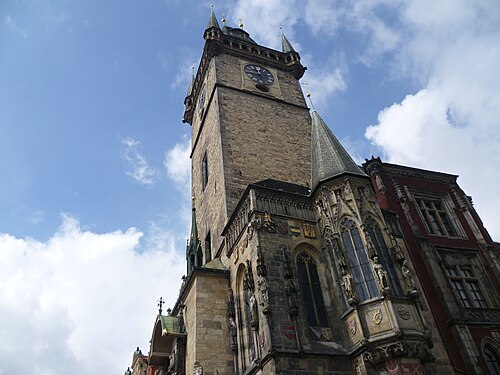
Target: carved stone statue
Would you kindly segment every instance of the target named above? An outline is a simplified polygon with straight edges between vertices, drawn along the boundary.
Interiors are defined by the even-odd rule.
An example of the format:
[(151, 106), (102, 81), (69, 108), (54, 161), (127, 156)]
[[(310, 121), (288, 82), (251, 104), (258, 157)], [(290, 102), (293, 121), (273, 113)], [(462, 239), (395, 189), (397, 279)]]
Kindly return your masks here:
[(259, 293), (260, 293), (260, 305), (262, 308), (262, 312), (266, 315), (268, 314), (270, 310), (269, 305), (269, 297), (266, 278), (262, 277), (259, 277), (258, 281), (257, 281)]
[(288, 298), (289, 306), (289, 314), (292, 316), (296, 316), (298, 312), (297, 294), (297, 290), (294, 283), (293, 279), (288, 279), (290, 280), (286, 280), (286, 282), (285, 291)]
[(401, 271), (405, 281), (405, 283), (408, 293), (413, 294), (417, 292), (416, 288), (415, 283), (411, 275), (411, 271), (410, 270), (407, 266), (407, 260), (404, 260), (402, 264)]
[(342, 280), (341, 284), (342, 286), (347, 299), (350, 304), (355, 303), (356, 299), (353, 289), (352, 282), (352, 276), (343, 269), (342, 270)]
[(372, 265), (375, 274), (377, 278), (377, 282), (381, 291), (384, 292), (389, 287), (388, 284), (387, 272), (384, 270), (383, 266), (379, 263), (378, 258), (376, 255), (373, 259), (373, 267)]
[(258, 325), (258, 319), (259, 321), (258, 314), (257, 302), (254, 294), (251, 290), (249, 293), (249, 299), (250, 313), (251, 323), (250, 321), (251, 327), (255, 329)]

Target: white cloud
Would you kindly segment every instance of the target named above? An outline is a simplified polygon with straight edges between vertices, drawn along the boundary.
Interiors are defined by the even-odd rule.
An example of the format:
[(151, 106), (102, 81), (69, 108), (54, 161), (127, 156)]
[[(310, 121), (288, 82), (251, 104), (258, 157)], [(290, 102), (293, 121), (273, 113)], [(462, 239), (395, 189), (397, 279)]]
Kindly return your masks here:
[(63, 215), (62, 226), (46, 243), (30, 239), (21, 239), (5, 234), (0, 234), (0, 314), (2, 321), (0, 332), (0, 357), (10, 359), (0, 363), (0, 373), (17, 373), (63, 375), (69, 374), (116, 373), (128, 365), (133, 351), (138, 344), (146, 353), (156, 312), (156, 300), (162, 295), (167, 301), (167, 307), (172, 306), (176, 298), (181, 276), (185, 269), (184, 259), (173, 247), (172, 235), (164, 232), (161, 246), (149, 248), (141, 251), (139, 241), (143, 234), (135, 229), (99, 234), (83, 230), (76, 219), (68, 215)]
[(20, 27), (14, 19), (9, 15), (5, 15), (4, 18), (4, 22), (7, 27), (11, 30), (19, 34), (24, 38), (28, 38), (28, 34), (27, 31)]
[(151, 185), (155, 182), (159, 175), (158, 170), (150, 166), (145, 158), (140, 151), (140, 142), (129, 137), (121, 140), (122, 148), (122, 157), (128, 162), (128, 168), (125, 173), (141, 184), (146, 185)]
[[(500, 7), (497, 2), (461, 2), (443, 3), (436, 7), (434, 2), (413, 1), (407, 3), (400, 13), (402, 29), (401, 34), (406, 36), (393, 58), (402, 63), (399, 73), (422, 82), (422, 90), (379, 112), (378, 124), (367, 128), (366, 135), (375, 145), (381, 148), (389, 161), (460, 174), (459, 182), (466, 192), (475, 198), (476, 208), (493, 237), (498, 240), (500, 236), (500, 223), (496, 220), (499, 204), (491, 201), (500, 185), (500, 151), (498, 145), (500, 141), (500, 128), (497, 123), (500, 116), (500, 75), (497, 70), (500, 63)], [(429, 11), (431, 4), (433, 11)]]
[(175, 144), (174, 147), (169, 150), (165, 153), (164, 164), (167, 174), (181, 191), (188, 192), (190, 195), (191, 187), (191, 161), (190, 157), (191, 147), (190, 140), (186, 139), (184, 142)]
[(296, 0), (240, 0), (231, 8), (229, 14), (232, 21), (228, 23), (232, 26), (239, 24), (239, 19), (241, 19), (245, 29), (257, 43), (279, 50), (281, 50), (281, 34), (278, 27), (283, 26), (288, 37), (294, 46), (294, 48), (298, 48), (297, 44), (293, 42), (293, 27), (300, 18), (300, 11), (298, 11), (300, 2)]

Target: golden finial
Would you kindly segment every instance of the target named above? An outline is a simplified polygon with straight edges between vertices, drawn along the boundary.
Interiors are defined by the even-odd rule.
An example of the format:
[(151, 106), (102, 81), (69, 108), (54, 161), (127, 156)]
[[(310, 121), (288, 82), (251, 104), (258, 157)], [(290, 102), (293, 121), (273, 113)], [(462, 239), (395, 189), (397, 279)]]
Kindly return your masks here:
[(214, 4), (212, 2), (210, 5), (210, 9), (211, 7), (213, 10)]
[(279, 28), (282, 34), (284, 34), (282, 26), (279, 26)]
[(242, 22), (242, 20), (240, 17), (239, 21), (239, 23), (240, 21), (239, 26), (242, 30), (244, 26)]
[(222, 14), (222, 22), (225, 27), (226, 17), (225, 19), (225, 14)]

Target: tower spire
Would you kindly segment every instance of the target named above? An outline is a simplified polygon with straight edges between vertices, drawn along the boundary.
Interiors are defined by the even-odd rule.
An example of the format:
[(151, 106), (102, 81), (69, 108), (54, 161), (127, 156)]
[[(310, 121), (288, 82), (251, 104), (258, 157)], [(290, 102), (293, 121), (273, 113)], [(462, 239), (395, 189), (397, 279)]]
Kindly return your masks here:
[(193, 199), (192, 216), (192, 221), (191, 232), (190, 237), (188, 241), (187, 247), (188, 275), (194, 267), (201, 266), (202, 261), (201, 256), (201, 252), (200, 250), (201, 244), (199, 240), (197, 226), (196, 221), (196, 217), (195, 198), (193, 195), (192, 201)]
[(213, 27), (218, 28), (220, 28), (216, 17), (213, 10), (213, 4), (210, 4), (210, 15), (209, 22), (207, 28), (208, 29)]
[(282, 38), (282, 52), (286, 53), (291, 52), (295, 52), (295, 51), (291, 44), (286, 37), (281, 26), (278, 28), (281, 30)]
[(363, 177), (368, 177), (354, 161), (320, 116), (317, 111), (313, 108), (311, 115), (312, 119), (311, 136), (311, 190), (314, 190), (318, 184), (322, 181), (345, 174), (357, 175)]

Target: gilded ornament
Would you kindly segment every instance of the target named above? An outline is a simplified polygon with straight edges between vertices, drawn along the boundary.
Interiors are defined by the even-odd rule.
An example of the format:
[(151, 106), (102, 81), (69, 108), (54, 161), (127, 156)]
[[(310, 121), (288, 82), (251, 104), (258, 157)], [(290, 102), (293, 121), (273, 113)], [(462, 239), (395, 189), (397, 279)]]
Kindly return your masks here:
[(303, 224), (303, 228), (304, 236), (307, 238), (316, 238), (316, 233), (315, 228), (313, 225), (306, 223)]
[(378, 309), (370, 313), (370, 317), (373, 322), (377, 325), (378, 325), (382, 322), (383, 318), (382, 312), (381, 309)]

